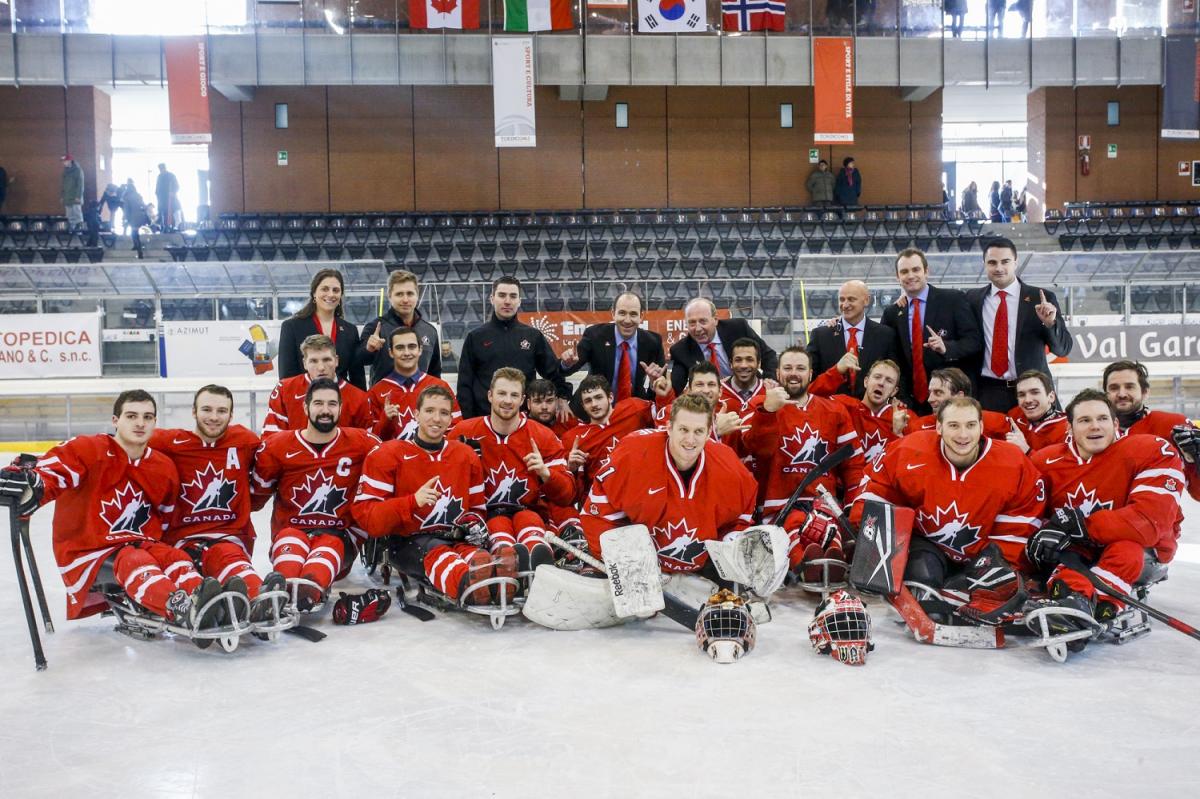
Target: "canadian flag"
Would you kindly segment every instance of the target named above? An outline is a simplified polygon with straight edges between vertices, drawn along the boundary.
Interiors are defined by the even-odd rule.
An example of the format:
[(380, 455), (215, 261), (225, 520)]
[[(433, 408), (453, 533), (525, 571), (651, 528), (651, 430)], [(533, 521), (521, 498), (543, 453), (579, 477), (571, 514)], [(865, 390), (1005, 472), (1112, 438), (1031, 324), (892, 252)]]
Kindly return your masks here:
[(409, 21), (411, 29), (437, 29), (441, 28), (460, 29), (478, 29), (480, 25), (479, 0), (409, 0)]

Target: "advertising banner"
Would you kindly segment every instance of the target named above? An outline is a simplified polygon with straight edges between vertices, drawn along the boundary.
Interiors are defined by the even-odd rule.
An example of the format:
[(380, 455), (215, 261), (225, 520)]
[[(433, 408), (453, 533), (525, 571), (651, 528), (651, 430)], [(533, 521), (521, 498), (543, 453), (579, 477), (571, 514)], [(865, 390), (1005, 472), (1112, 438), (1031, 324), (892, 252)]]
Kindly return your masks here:
[(853, 143), (853, 103), (854, 61), (853, 40), (848, 37), (815, 37), (813, 41), (814, 71), (814, 141), (820, 143)]
[(495, 147), (536, 147), (536, 131), (532, 37), (498, 37), (492, 39)]
[(100, 316), (97, 312), (83, 313), (27, 314), (0, 315), (0, 379), (25, 379), (51, 377), (101, 377), (101, 343)]
[(1198, 71), (1197, 64), (1198, 54), (1197, 41), (1194, 36), (1178, 37), (1168, 36), (1164, 42), (1164, 86), (1161, 136), (1166, 139), (1200, 139), (1200, 88), (1197, 84)]
[(209, 90), (206, 39), (201, 36), (165, 37), (164, 44), (168, 91), (171, 140), (173, 144), (202, 143), (212, 143), (212, 130), (209, 105)]
[(210, 378), (268, 376), (278, 378), (274, 363), (282, 320), (263, 321), (225, 321), (169, 322), (163, 325), (161, 368), (161, 377), (189, 377)]
[[(612, 322), (612, 314), (604, 311), (592, 311), (578, 312), (564, 311), (532, 314), (527, 315), (527, 323), (541, 331), (556, 354), (561, 356), (565, 349), (576, 348), (584, 331), (589, 325)], [(644, 311), (642, 327), (660, 335), (663, 341), (664, 353), (688, 332), (682, 310)], [(730, 318), (728, 309), (718, 309), (717, 317), (721, 319)]]
[(1123, 325), (1073, 327), (1074, 346), (1068, 360), (1073, 363), (1106, 363), (1116, 360), (1133, 360), (1145, 362), (1191, 360), (1200, 360), (1200, 329), (1182, 324), (1133, 326)]

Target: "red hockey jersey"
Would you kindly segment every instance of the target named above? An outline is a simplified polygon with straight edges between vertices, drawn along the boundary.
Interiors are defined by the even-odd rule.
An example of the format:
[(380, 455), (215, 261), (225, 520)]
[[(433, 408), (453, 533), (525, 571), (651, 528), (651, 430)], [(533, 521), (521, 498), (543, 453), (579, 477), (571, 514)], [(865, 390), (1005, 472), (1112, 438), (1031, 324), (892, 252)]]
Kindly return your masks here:
[(720, 400), (726, 410), (746, 412), (755, 400), (761, 400), (766, 391), (766, 382), (760, 379), (748, 397), (744, 399), (732, 383), (733, 377), (729, 376), (721, 380), (721, 389)]
[[(286, 430), (300, 430), (307, 427), (308, 420), (304, 405), (305, 396), (311, 381), (306, 373), (282, 380), (273, 391), (269, 399), (263, 430), (264, 437)], [(375, 424), (367, 393), (343, 379), (339, 384), (341, 395), (341, 406), (338, 427), (372, 430)]]
[(600, 553), (600, 535), (609, 529), (630, 524), (644, 524), (650, 529), (657, 547), (660, 565), (664, 571), (689, 572), (701, 569), (709, 560), (703, 541), (720, 538), (732, 531), (743, 529), (752, 523), (757, 487), (751, 475), (727, 446), (708, 441), (695, 467), (689, 483), (685, 484), (668, 451), (667, 431), (655, 431), (628, 436), (614, 451), (609, 466), (598, 474), (584, 507), (581, 520), (592, 553)]
[(1052, 411), (1036, 423), (1031, 424), (1019, 407), (1009, 411), (1007, 417), (1015, 423), (1017, 428), (1023, 435), (1030, 448), (1030, 456), (1035, 451), (1052, 445), (1066, 443), (1070, 437), (1070, 425), (1065, 414), (1061, 411)]
[[(983, 410), (983, 436), (1000, 441), (1006, 441), (1008, 433), (1011, 428), (1008, 416), (997, 412)], [(906, 434), (924, 431), (936, 431), (937, 414), (931, 414), (911, 419), (906, 429)]]
[(102, 562), (118, 548), (131, 542), (161, 539), (166, 520), (172, 516), (179, 491), (179, 476), (169, 457), (148, 446), (141, 458), (132, 461), (111, 435), (78, 436), (49, 450), (35, 466), (45, 485), (42, 504), (56, 502), (52, 526), (54, 555), (67, 589), (67, 618), (74, 619), (99, 612), (107, 606), (102, 597), (89, 593)]
[[(394, 372), (371, 387), (368, 394), (370, 409), (374, 423), (374, 433), (384, 441), (398, 439), (411, 440), (416, 433), (417, 401), (422, 391), (430, 386), (437, 385), (450, 391), (453, 398), (453, 391), (445, 381), (422, 372), (417, 373), (411, 381), (402, 379)], [(452, 402), (452, 426), (461, 420), (461, 412), (456, 397)], [(398, 406), (399, 412), (398, 417), (389, 416), (386, 412), (387, 405)]]
[[(478, 442), (481, 447), (485, 497), (489, 508), (499, 505), (522, 505), (528, 507), (537, 506), (542, 498), (553, 504), (566, 505), (572, 502), (575, 490), (575, 483), (566, 466), (566, 457), (560, 440), (546, 427), (522, 414), (519, 425), (513, 433), (503, 437), (492, 429), (489, 416), (476, 417), (462, 421), (452, 431), (453, 436), (460, 440), (470, 439)], [(551, 475), (545, 483), (527, 469), (523, 459), (532, 451), (531, 441), (535, 443)]]
[[(1131, 425), (1127, 432), (1134, 434), (1152, 434), (1171, 442), (1171, 429), (1178, 425), (1193, 424), (1188, 418), (1181, 414), (1155, 410), (1146, 412), (1143, 416)], [(1200, 501), (1200, 464), (1183, 462), (1183, 470), (1186, 478), (1188, 494), (1195, 500)]]
[[(479, 458), (469, 446), (457, 441), (444, 441), (441, 449), (435, 452), (425, 449), (413, 441), (398, 440), (384, 443), (367, 456), (353, 507), (354, 518), (373, 537), (397, 534), (411, 535), (433, 527), (454, 523), (464, 511), (484, 512), (483, 472)], [(418, 506), (415, 499), (416, 492), (432, 478), (437, 478), (435, 489), (440, 496), (431, 506)]]
[(181, 484), (174, 510), (162, 540), (174, 545), (186, 539), (220, 539), (231, 535), (237, 537), (250, 554), (253, 550), (255, 534), (251, 521), (250, 477), (255, 453), (261, 442), (257, 435), (241, 425), (230, 425), (225, 434), (214, 444), (208, 444), (193, 431), (181, 429), (156, 429), (149, 440), (152, 446), (170, 458), (177, 468)]
[(275, 497), (272, 518), (272, 535), (289, 526), (302, 531), (349, 530), (356, 538), (365, 539), (366, 533), (355, 525), (351, 508), (365, 457), (381, 442), (368, 431), (351, 428), (339, 428), (334, 439), (322, 447), (309, 443), (299, 430), (268, 437), (256, 453), (252, 487), (259, 508), (271, 496)]
[(767, 411), (763, 405), (757, 405), (750, 423), (752, 427), (743, 435), (743, 444), (756, 458), (766, 476), (762, 505), (764, 518), (771, 518), (779, 511), (807, 473), (828, 454), (847, 444), (855, 446), (855, 454), (832, 472), (821, 477), (807, 491), (805, 496), (815, 496), (818, 483), (837, 496), (855, 492), (861, 481), (864, 464), (859, 436), (849, 416), (842, 406), (828, 398), (806, 395), (803, 406), (787, 404), (775, 412)]
[(585, 492), (600, 470), (607, 466), (612, 453), (620, 441), (632, 431), (655, 427), (656, 411), (660, 404), (633, 397), (615, 403), (607, 425), (601, 425), (596, 423), (582, 424), (571, 429), (562, 440), (563, 450), (568, 453), (576, 446), (588, 455), (588, 459), (581, 474), (580, 484)]
[(1180, 502), (1185, 482), (1181, 458), (1166, 440), (1150, 435), (1131, 434), (1121, 437), (1103, 452), (1086, 459), (1080, 456), (1073, 442), (1054, 445), (1032, 453), (1033, 461), (1043, 476), (1048, 491), (1050, 508), (1071, 507), (1078, 509), (1087, 517), (1088, 536), (1095, 542), (1102, 545), (1124, 540), (1134, 541), (1145, 547), (1154, 547), (1161, 562), (1169, 562), (1175, 553), (1182, 516)]
[(856, 524), (861, 516), (863, 500), (874, 499), (913, 509), (916, 513), (915, 532), (925, 536), (953, 560), (961, 562), (974, 557), (990, 542), (996, 542), (1012, 565), (1028, 569), (1024, 551), (1028, 537), (1040, 527), (1045, 503), (1045, 489), (1037, 470), (1018, 448), (1010, 443), (984, 438), (977, 462), (962, 471), (944, 457), (940, 437), (933, 431), (915, 432), (889, 447), (883, 457), (867, 472), (864, 489), (853, 508), (852, 517)]

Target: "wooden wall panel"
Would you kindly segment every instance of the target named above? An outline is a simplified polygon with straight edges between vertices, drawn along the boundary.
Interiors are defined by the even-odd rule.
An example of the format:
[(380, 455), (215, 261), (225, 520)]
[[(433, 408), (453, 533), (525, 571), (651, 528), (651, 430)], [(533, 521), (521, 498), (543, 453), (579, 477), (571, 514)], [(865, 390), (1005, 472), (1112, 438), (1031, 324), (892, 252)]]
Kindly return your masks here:
[(498, 206), (498, 160), (494, 140), (491, 87), (432, 87), (414, 87), (414, 111), (416, 208), (423, 210), (495, 210)]
[(909, 194), (906, 203), (940, 203), (942, 199), (942, 167), (943, 163), (942, 142), (942, 94), (940, 90), (920, 102), (907, 103), (910, 112), (909, 153), (908, 161), (910, 168)]
[[(584, 134), (584, 184), (585, 208), (649, 207), (664, 206), (668, 203), (667, 177), (666, 87), (611, 87), (604, 102), (583, 102)], [(629, 128), (615, 128), (615, 106), (617, 102), (629, 103)]]
[(537, 148), (504, 148), (498, 150), (500, 205), (504, 210), (537, 209), (578, 209), (583, 207), (584, 195), (582, 162), (583, 142), (583, 125), (579, 101), (559, 101), (557, 87), (538, 87), (535, 94)]
[(211, 213), (214, 220), (220, 213), (239, 213), (245, 211), (242, 136), (242, 104), (229, 100), (217, 92), (210, 92), (210, 114), (213, 128), (212, 141), (209, 147), (209, 173)]
[(63, 214), (60, 198), (62, 164), (60, 159), (67, 151), (67, 123), (64, 90), (56, 87), (33, 87), (19, 88), (0, 85), (0, 162), (6, 169), (10, 183), (3, 208), (3, 212), (15, 214)]
[(412, 87), (328, 87), (329, 137), (330, 207), (332, 211), (406, 211), (415, 208), (412, 111), (413, 93)]
[[(1091, 135), (1091, 175), (1077, 177), (1076, 192), (1078, 197), (1094, 201), (1155, 199), (1157, 192), (1158, 93), (1157, 87), (1084, 87), (1076, 90), (1076, 135)], [(1108, 101), (1118, 101), (1120, 105), (1120, 125), (1111, 127), (1106, 124)], [(1107, 146), (1115, 143), (1118, 148), (1117, 159), (1107, 158)]]
[[(328, 132), (327, 127), (326, 92), (324, 87), (298, 88), (260, 88), (256, 92), (254, 101), (242, 104), (244, 206), (247, 212), (277, 210), (281, 202), (287, 203), (289, 210), (300, 212), (320, 212), (329, 210)], [(289, 126), (285, 129), (275, 129), (275, 103), (288, 103)], [(278, 150), (288, 150), (288, 166), (277, 165)]]
[[(827, 161), (830, 147), (813, 143), (813, 92), (808, 86), (783, 88), (756, 88), (750, 91), (749, 129), (750, 141), (749, 161), (750, 183), (750, 204), (757, 206), (795, 206), (807, 204), (811, 200), (804, 183), (816, 166), (808, 161), (808, 149), (816, 147)], [(793, 108), (793, 128), (787, 129), (780, 127), (780, 106), (789, 102)]]
[(721, 206), (743, 207), (750, 203), (749, 108), (749, 89), (742, 87), (689, 87), (667, 86), (667, 131), (668, 203), (674, 207)]

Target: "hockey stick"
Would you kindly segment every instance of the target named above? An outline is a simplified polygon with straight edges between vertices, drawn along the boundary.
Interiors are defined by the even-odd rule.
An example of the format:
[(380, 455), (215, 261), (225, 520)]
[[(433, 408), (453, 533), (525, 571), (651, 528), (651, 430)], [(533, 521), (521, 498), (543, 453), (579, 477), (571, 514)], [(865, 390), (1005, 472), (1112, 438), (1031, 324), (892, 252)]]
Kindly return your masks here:
[(34, 585), (34, 590), (44, 628), (47, 633), (53, 633), (54, 629), (39, 571), (29, 535), (29, 521), (27, 516), (18, 520), (20, 535), (25, 553), (29, 571)]
[[(694, 631), (699, 614), (699, 608), (693, 608), (677, 597), (664, 591), (662, 595), (665, 606), (662, 612), (667, 617), (685, 627)], [(547, 530), (544, 534), (545, 539), (573, 555), (582, 562), (602, 571), (605, 575), (609, 575), (608, 567), (601, 561), (588, 553)]]
[(805, 490), (817, 480), (824, 476), (852, 456), (855, 450), (852, 444), (846, 444), (825, 457), (810, 470), (801, 481), (783, 506), (775, 515), (772, 523), (781, 526), (788, 515), (801, 498)]
[(1131, 606), (1174, 629), (1200, 641), (1200, 631), (1187, 623), (1154, 608), (1106, 583), (1093, 573), (1077, 554), (1067, 551), (1060, 556), (1060, 563), (1068, 568), (1081, 574), (1100, 592)]
[(6, 503), (9, 509), (10, 530), (14, 564), (17, 571), (18, 582), (34, 655), (36, 669), (40, 671), (48, 668), (36, 622), (22, 555), (22, 528), (17, 508), (17, 501), (15, 497), (6, 497)]

